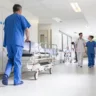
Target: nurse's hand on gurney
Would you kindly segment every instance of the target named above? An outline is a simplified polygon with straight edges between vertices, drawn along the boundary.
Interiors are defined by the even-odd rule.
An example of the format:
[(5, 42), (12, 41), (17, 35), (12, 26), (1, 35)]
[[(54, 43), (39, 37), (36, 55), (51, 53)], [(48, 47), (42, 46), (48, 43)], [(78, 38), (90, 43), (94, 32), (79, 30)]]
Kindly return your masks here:
[(31, 40), (27, 39), (26, 38), (25, 42), (29, 42)]

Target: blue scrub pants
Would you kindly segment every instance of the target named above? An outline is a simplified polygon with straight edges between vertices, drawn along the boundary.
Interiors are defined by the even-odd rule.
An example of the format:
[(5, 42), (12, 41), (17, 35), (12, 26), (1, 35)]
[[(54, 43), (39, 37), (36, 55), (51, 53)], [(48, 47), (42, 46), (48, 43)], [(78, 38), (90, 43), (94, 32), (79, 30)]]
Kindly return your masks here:
[(95, 59), (95, 54), (89, 53), (88, 53), (88, 66), (91, 67), (89, 66), (94, 66), (95, 62), (94, 57)]
[(23, 49), (23, 47), (14, 45), (10, 45), (8, 46), (7, 47), (8, 57), (8, 61), (6, 67), (5, 74), (9, 76), (8, 77), (10, 76), (13, 66), (14, 66), (14, 84), (17, 84), (21, 82), (21, 66), (22, 68), (21, 61)]

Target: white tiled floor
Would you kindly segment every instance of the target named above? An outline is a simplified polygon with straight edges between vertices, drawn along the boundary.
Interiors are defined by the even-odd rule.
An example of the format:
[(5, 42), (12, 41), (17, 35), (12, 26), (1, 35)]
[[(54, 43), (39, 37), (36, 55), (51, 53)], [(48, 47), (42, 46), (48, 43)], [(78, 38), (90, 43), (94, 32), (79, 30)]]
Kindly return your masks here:
[[(2, 86), (1, 82), (0, 85), (0, 96), (96, 96), (96, 68), (88, 69), (87, 65), (86, 64), (82, 67), (84, 68), (79, 68), (75, 65), (77, 64), (59, 64), (61, 65), (56, 65), (53, 69), (53, 73), (52, 75), (45, 73), (47, 74), (40, 74), (39, 79), (36, 81), (32, 79), (32, 74), (28, 72), (23, 74), (24, 84), (25, 85), (13, 87), (15, 86), (12, 85), (13, 81), (11, 77), (9, 81), (10, 85), (6, 87), (7, 86)], [(84, 63), (86, 63), (85, 61)]]

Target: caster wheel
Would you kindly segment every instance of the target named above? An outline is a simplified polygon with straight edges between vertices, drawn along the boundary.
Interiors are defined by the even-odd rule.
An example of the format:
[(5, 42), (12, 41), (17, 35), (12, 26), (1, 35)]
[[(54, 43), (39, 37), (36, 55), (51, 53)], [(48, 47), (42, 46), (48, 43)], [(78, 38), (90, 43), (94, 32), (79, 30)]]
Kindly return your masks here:
[(49, 71), (50, 74), (52, 74), (52, 68), (50, 68)]
[(65, 61), (62, 62), (65, 63)]
[(34, 79), (37, 80), (38, 78), (39, 72), (38, 71), (34, 73)]

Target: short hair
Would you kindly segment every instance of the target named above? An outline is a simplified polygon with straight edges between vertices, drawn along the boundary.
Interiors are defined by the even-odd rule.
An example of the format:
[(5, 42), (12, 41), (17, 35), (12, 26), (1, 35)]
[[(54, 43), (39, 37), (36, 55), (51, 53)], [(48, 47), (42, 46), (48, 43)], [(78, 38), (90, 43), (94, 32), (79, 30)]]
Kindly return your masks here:
[(79, 36), (83, 34), (84, 33), (79, 33)]
[(76, 43), (72, 42), (70, 43), (73, 45)]
[(92, 35), (88, 36), (92, 39), (95, 37)]
[(18, 4), (15, 4), (13, 7), (13, 11), (14, 13), (22, 9), (22, 6)]

